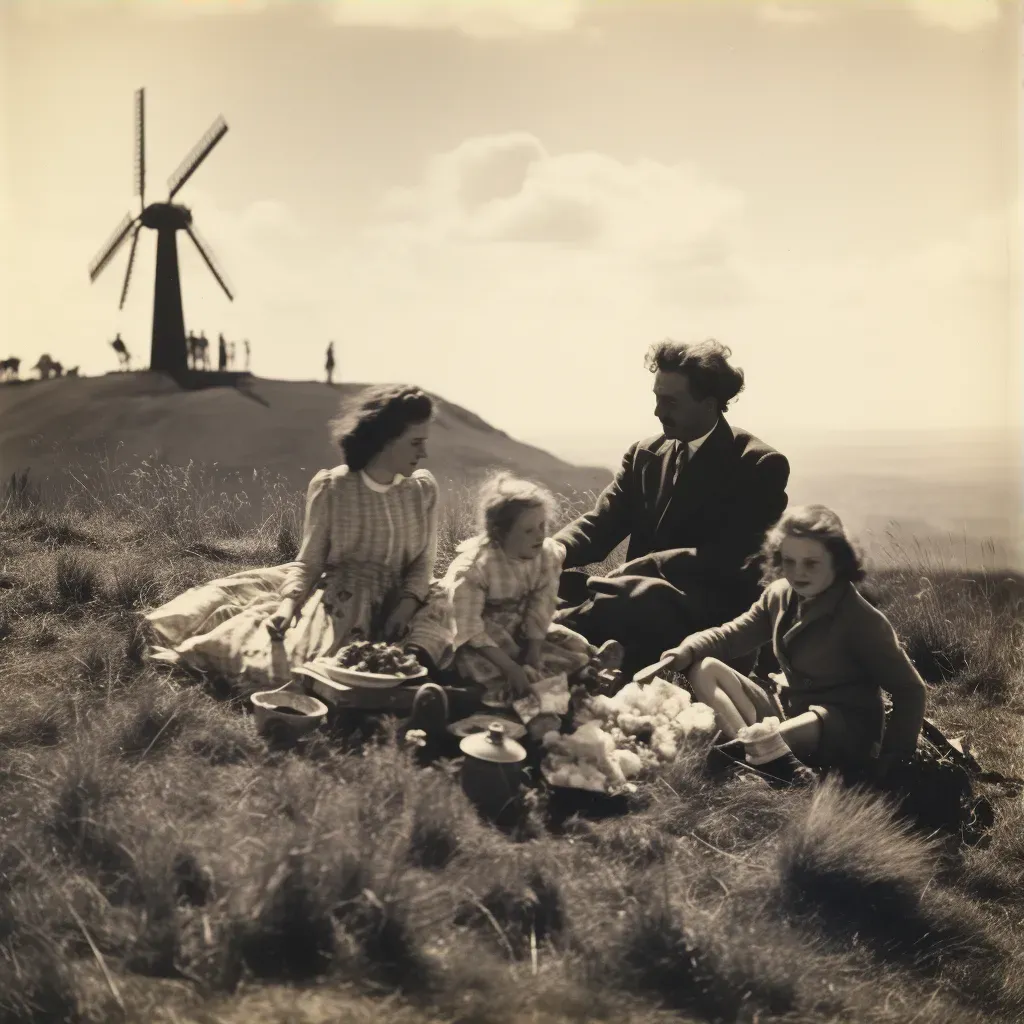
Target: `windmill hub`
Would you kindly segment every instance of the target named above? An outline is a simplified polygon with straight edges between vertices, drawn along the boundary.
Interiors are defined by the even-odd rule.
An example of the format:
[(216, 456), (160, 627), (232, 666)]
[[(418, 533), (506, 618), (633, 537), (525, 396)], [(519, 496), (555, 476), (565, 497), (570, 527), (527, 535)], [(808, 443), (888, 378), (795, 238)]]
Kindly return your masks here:
[(130, 235), (132, 240), (119, 308), (124, 307), (141, 228), (146, 227), (157, 231), (157, 251), (150, 369), (169, 373), (181, 381), (187, 374), (188, 366), (176, 239), (177, 231), (186, 232), (214, 277), (231, 302), (233, 295), (211, 252), (196, 231), (190, 209), (173, 201), (174, 197), (228, 130), (223, 118), (218, 118), (188, 154), (168, 181), (168, 195), (165, 201), (145, 205), (145, 144), (144, 90), (139, 89), (135, 97), (135, 191), (141, 202), (142, 212), (136, 216), (126, 215), (89, 269), (90, 279), (94, 282)]
[(152, 203), (143, 210), (140, 218), (143, 225), (151, 229), (185, 230), (192, 224), (192, 215), (190, 210), (183, 205), (170, 203)]

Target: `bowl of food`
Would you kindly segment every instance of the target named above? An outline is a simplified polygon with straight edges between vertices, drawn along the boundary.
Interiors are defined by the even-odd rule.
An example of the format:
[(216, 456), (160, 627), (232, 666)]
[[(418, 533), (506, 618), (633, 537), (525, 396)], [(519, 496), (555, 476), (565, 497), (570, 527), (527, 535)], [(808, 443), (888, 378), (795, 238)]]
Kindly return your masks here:
[(273, 730), (297, 737), (312, 732), (324, 721), (328, 712), (328, 706), (316, 698), (291, 690), (276, 690), (253, 693), (250, 699), (258, 728), (261, 732)]
[(428, 670), (418, 662), (415, 657), (397, 646), (381, 642), (355, 641), (340, 649), (331, 660), (329, 672), (319, 665), (314, 665), (332, 682), (353, 688), (386, 689), (424, 680)]

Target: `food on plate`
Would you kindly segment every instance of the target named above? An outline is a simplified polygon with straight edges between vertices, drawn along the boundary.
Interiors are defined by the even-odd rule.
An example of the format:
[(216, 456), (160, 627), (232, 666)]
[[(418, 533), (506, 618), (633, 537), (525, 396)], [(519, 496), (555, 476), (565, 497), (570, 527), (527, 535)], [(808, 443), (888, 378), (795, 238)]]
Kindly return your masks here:
[(339, 650), (336, 656), (341, 667), (358, 672), (394, 676), (411, 676), (421, 671), (422, 667), (413, 655), (409, 654), (400, 647), (382, 642), (371, 643), (367, 641), (359, 640), (350, 643)]
[(713, 733), (715, 725), (713, 709), (703, 704), (694, 702), (687, 691), (663, 680), (657, 679), (644, 687), (631, 682), (613, 697), (598, 696), (587, 699), (576, 714), (578, 729), (567, 737), (550, 732), (543, 740), (547, 752), (543, 766), (549, 784), (612, 793), (628, 788), (628, 780), (675, 759), (681, 745), (693, 736)]

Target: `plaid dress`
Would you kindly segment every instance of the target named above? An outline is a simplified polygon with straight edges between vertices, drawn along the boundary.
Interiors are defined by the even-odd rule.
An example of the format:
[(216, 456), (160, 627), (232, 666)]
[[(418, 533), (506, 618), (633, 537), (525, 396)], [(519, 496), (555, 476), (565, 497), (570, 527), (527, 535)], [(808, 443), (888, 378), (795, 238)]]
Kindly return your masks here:
[[(342, 466), (318, 472), (308, 486), (303, 539), (295, 562), (242, 572), (193, 588), (145, 616), (161, 645), (150, 651), (153, 659), (182, 664), (221, 676), (247, 692), (287, 682), (287, 670), (315, 660), (321, 672), (339, 648), (357, 638), (379, 640), (386, 616), (404, 594), (425, 602), (431, 585), (435, 558), (439, 491), (434, 477), (425, 468), (382, 486), (363, 473)], [(296, 600), (298, 621), (286, 632), (282, 651), (274, 649), (264, 623), (285, 596)], [(410, 624), (406, 641), (415, 641), (429, 613), (422, 607)], [(444, 628), (442, 621), (430, 626), (431, 638)]]
[(451, 642), (447, 660), (460, 677), (483, 685), (488, 694), (496, 695), (506, 684), (502, 672), (480, 652), (482, 648), (497, 646), (517, 661), (527, 640), (542, 640), (540, 672), (542, 676), (576, 672), (589, 662), (593, 649), (583, 636), (552, 622), (557, 600), (558, 583), (565, 551), (560, 544), (548, 537), (539, 555), (529, 560), (509, 558), (500, 546), (479, 535), (462, 543), (445, 576), (433, 590), (424, 614), (423, 645), (432, 655), (441, 656), (438, 645), (425, 642), (430, 625), (443, 624), (449, 614), (452, 632), (443, 638)]

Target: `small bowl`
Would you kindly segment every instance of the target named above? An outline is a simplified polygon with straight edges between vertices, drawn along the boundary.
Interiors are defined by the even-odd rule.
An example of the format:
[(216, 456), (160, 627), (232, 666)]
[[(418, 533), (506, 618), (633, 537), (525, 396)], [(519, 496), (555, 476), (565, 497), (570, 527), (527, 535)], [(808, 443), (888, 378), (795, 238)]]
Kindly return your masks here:
[(306, 735), (316, 729), (326, 718), (328, 711), (327, 705), (315, 698), (296, 692), (270, 691), (262, 691), (252, 694), (250, 698), (258, 729), (262, 732), (273, 723), (275, 728), (282, 729), (292, 736)]

